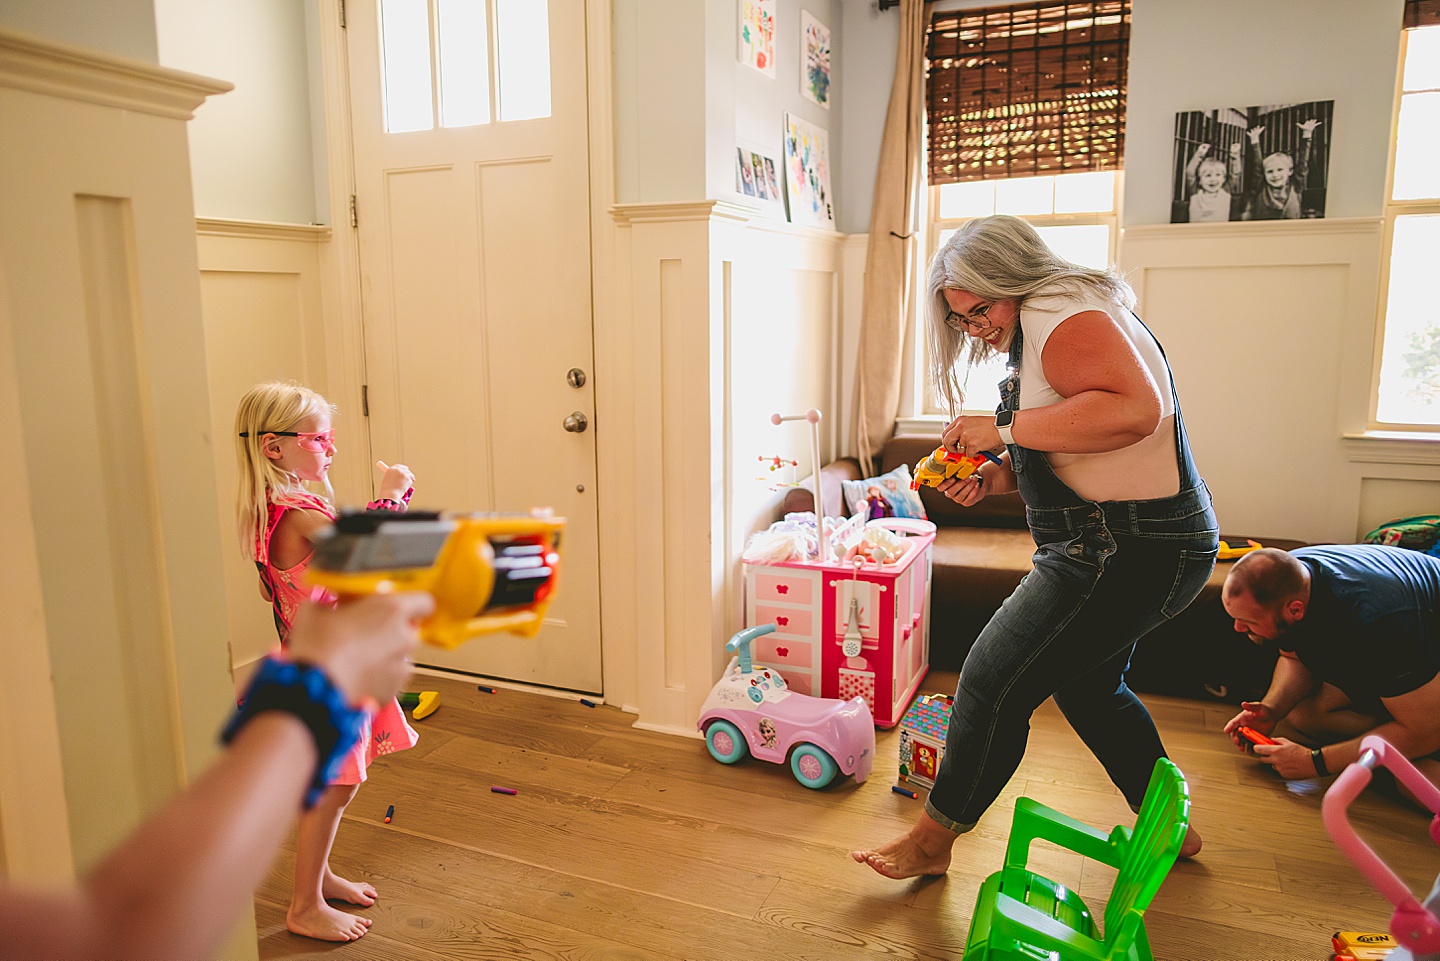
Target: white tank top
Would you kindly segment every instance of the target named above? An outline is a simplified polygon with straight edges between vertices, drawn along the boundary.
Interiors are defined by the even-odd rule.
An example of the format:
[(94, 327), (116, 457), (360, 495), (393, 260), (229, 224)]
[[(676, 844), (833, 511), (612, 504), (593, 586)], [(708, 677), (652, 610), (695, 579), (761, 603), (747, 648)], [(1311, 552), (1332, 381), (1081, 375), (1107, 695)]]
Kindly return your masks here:
[(1021, 374), (1020, 410), (1052, 405), (1064, 399), (1047, 381), (1042, 358), (1044, 348), (1054, 330), (1075, 314), (1092, 310), (1104, 312), (1112, 318), (1148, 368), (1161, 396), (1161, 420), (1154, 434), (1121, 450), (1092, 453), (1070, 453), (1050, 452), (1045, 455), (1057, 477), (1080, 496), (1092, 501), (1135, 500), (1169, 497), (1179, 492), (1179, 473), (1174, 424), (1174, 394), (1169, 370), (1157, 342), (1129, 310), (1096, 294), (1078, 295), (1065, 294), (1031, 296), (1022, 307), (1020, 317), (1024, 337)]

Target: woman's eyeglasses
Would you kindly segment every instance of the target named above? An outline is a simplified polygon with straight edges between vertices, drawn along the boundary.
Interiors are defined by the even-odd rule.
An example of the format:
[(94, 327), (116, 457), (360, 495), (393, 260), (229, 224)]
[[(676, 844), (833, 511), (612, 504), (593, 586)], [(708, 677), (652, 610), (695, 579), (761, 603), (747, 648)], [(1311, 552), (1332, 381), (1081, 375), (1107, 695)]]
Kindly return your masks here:
[[(320, 453), (326, 452), (334, 447), (334, 440), (335, 428), (320, 432), (264, 431), (259, 434), (272, 434), (278, 436), (290, 436), (296, 438), (298, 446), (309, 451)], [(249, 432), (243, 432), (238, 436), (245, 438), (251, 436)]]
[(944, 318), (944, 322), (950, 329), (963, 333), (974, 333), (986, 331), (995, 326), (988, 321), (988, 314), (994, 303), (980, 304), (969, 314), (963, 314), (951, 309)]

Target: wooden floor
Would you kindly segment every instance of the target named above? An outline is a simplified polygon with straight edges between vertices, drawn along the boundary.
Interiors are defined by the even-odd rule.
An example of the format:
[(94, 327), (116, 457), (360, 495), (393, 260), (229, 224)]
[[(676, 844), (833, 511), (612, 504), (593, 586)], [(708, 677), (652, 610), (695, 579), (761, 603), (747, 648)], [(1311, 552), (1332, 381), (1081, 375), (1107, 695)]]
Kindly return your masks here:
[[(1035, 715), (1027, 759), (998, 803), (955, 848), (955, 862), (946, 878), (892, 882), (847, 859), (849, 849), (879, 843), (903, 831), (921, 811), (920, 802), (895, 794), (897, 731), (880, 732), (876, 770), (863, 786), (847, 779), (817, 793), (801, 787), (783, 766), (747, 760), (732, 768), (711, 760), (701, 741), (635, 730), (632, 716), (614, 708), (502, 689), (492, 696), (459, 681), (425, 678), (423, 687), (442, 691), (440, 711), (418, 724), (420, 746), (379, 762), (344, 817), (331, 860), (337, 873), (374, 882), (381, 894), (369, 935), (350, 945), (330, 945), (291, 935), (283, 928), (294, 854), (288, 847), (255, 898), (262, 960), (333, 954), (353, 959), (683, 959), (713, 961), (960, 958), (978, 885), (1000, 862), (1015, 796), (1029, 795), (1097, 827), (1134, 822), (1125, 804), (1051, 702)], [(1302, 795), (1233, 747), (1218, 730), (1234, 710), (1226, 704), (1148, 697), (1170, 753), (1189, 778), (1205, 846), (1198, 860), (1177, 864), (1146, 917), (1155, 956), (1166, 961), (1318, 961), (1329, 957), (1329, 934), (1338, 930), (1385, 930), (1389, 906), (1335, 850), (1319, 821), (1320, 794)], [(1427, 892), (1440, 869), (1440, 853), (1427, 837), (1427, 818), (1371, 790), (1351, 810), (1362, 834), (1417, 892)], [(1099, 914), (1112, 876), (1108, 868), (1043, 844), (1033, 862), (1080, 893)], [(953, 691), (954, 675), (935, 673), (922, 690)], [(515, 787), (515, 797), (489, 792), (491, 784)], [(382, 823), (389, 804), (395, 805), (393, 824)]]

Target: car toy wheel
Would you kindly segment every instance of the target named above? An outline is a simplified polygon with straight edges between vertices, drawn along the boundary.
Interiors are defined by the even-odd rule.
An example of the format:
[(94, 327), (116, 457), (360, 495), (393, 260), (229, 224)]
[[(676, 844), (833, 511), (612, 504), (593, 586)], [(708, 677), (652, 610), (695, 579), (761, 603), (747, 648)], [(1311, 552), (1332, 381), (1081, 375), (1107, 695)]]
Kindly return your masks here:
[(716, 720), (706, 729), (706, 744), (710, 754), (719, 762), (725, 764), (733, 764), (743, 759), (747, 753), (747, 746), (745, 738), (735, 725), (725, 720)]
[(813, 744), (805, 743), (797, 747), (792, 755), (790, 764), (792, 772), (798, 781), (808, 788), (817, 790), (826, 787), (835, 777), (838, 772), (838, 766), (828, 753)]

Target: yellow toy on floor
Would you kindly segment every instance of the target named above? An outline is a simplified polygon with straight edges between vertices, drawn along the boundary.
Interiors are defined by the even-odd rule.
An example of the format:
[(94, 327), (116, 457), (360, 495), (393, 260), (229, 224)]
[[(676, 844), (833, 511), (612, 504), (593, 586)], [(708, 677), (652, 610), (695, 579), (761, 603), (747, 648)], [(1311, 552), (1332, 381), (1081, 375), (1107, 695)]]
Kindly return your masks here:
[(435, 611), (420, 624), (421, 641), (450, 650), (472, 638), (504, 630), (530, 638), (539, 632), (558, 583), (559, 539), (565, 522), (548, 514), (450, 513), (411, 511), (406, 513), (378, 512), (344, 512), (332, 526), (320, 532), (306, 580), (343, 598), (380, 592), (426, 591), (436, 599)]
[(401, 706), (411, 710), (412, 720), (421, 720), (433, 713), (439, 706), (439, 692), (433, 691), (422, 691), (418, 692), (403, 692), (397, 697)]

